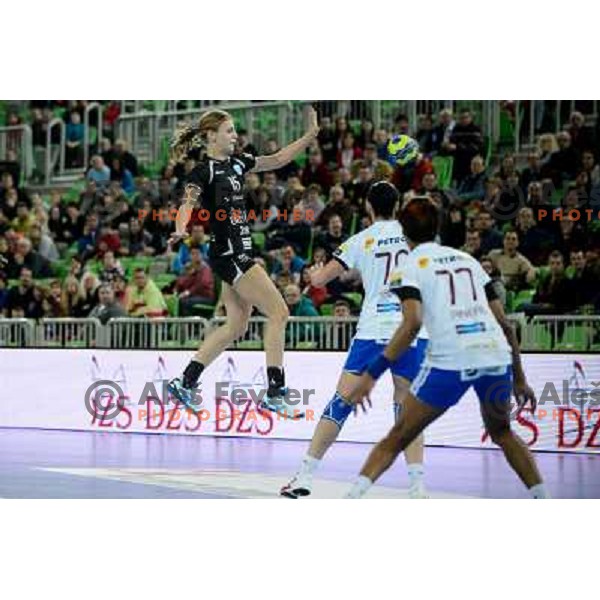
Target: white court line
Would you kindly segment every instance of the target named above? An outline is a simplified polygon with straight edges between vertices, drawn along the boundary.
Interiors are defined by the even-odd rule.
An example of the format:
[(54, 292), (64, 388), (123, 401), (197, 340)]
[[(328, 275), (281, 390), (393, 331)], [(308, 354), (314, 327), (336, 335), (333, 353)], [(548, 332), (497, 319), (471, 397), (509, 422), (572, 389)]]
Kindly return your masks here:
[[(286, 482), (286, 477), (261, 473), (253, 473), (223, 469), (196, 470), (136, 468), (41, 468), (45, 471), (85, 477), (90, 477), (137, 484), (161, 486), (166, 488), (238, 498), (261, 499), (284, 499), (279, 496), (279, 490)], [(314, 482), (314, 490), (309, 499), (338, 499), (343, 497), (349, 489), (351, 482), (316, 478)], [(407, 490), (376, 485), (369, 491), (368, 498), (378, 499), (407, 498)], [(433, 499), (476, 498), (471, 496), (428, 490)]]

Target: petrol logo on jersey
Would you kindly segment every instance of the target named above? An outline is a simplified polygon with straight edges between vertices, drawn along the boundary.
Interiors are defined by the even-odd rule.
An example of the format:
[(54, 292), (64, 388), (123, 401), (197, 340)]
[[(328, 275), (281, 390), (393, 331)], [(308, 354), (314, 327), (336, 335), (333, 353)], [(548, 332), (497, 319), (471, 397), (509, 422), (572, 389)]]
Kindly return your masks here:
[(422, 269), (426, 268), (428, 266), (429, 262), (429, 258), (425, 257), (423, 257), (418, 260), (418, 267)]
[(365, 239), (364, 248), (365, 251), (370, 251), (375, 242), (375, 239), (372, 237)]

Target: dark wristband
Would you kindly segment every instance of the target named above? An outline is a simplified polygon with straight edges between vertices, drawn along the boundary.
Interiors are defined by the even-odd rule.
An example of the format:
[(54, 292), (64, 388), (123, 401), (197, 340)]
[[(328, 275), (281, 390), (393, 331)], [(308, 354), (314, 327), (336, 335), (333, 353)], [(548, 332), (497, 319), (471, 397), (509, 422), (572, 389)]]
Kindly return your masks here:
[(378, 380), (385, 371), (391, 366), (391, 363), (382, 352), (379, 356), (370, 363), (367, 369), (367, 372), (373, 379)]

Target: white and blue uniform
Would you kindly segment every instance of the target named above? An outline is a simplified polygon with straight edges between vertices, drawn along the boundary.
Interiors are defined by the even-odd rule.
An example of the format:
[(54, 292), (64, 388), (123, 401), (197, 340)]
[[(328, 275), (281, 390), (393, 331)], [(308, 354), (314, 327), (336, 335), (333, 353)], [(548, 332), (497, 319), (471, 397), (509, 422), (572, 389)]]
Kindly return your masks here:
[[(402, 322), (402, 307), (399, 298), (391, 289), (406, 261), (410, 251), (399, 221), (378, 221), (342, 244), (334, 254), (334, 258), (347, 269), (357, 269), (361, 274), (365, 295), (355, 337), (352, 342), (345, 365), (344, 370), (354, 374), (363, 374), (373, 357), (381, 352)], [(423, 330), (410, 349), (392, 365), (391, 370), (394, 375), (401, 376), (412, 382), (419, 370), (427, 344), (426, 334)]]
[(467, 390), (473, 385), (480, 401), (509, 401), (512, 387), (511, 353), (506, 337), (489, 306), (488, 299), (494, 297), (489, 277), (478, 262), (466, 253), (431, 242), (419, 245), (411, 253), (401, 270), (401, 282), (397, 293), (401, 299), (416, 298), (422, 301), (423, 323), (431, 338), (424, 362), (411, 387), (412, 393), (423, 402), (444, 410), (457, 403)]

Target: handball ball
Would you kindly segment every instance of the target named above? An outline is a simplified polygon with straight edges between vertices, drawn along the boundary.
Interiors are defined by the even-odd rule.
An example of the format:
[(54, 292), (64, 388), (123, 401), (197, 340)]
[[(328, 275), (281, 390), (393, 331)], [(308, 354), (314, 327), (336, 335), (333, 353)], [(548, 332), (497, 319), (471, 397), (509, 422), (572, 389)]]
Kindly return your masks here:
[(420, 149), (418, 143), (412, 138), (403, 134), (395, 135), (389, 140), (387, 147), (390, 164), (394, 165), (405, 166), (415, 161), (420, 153)]

